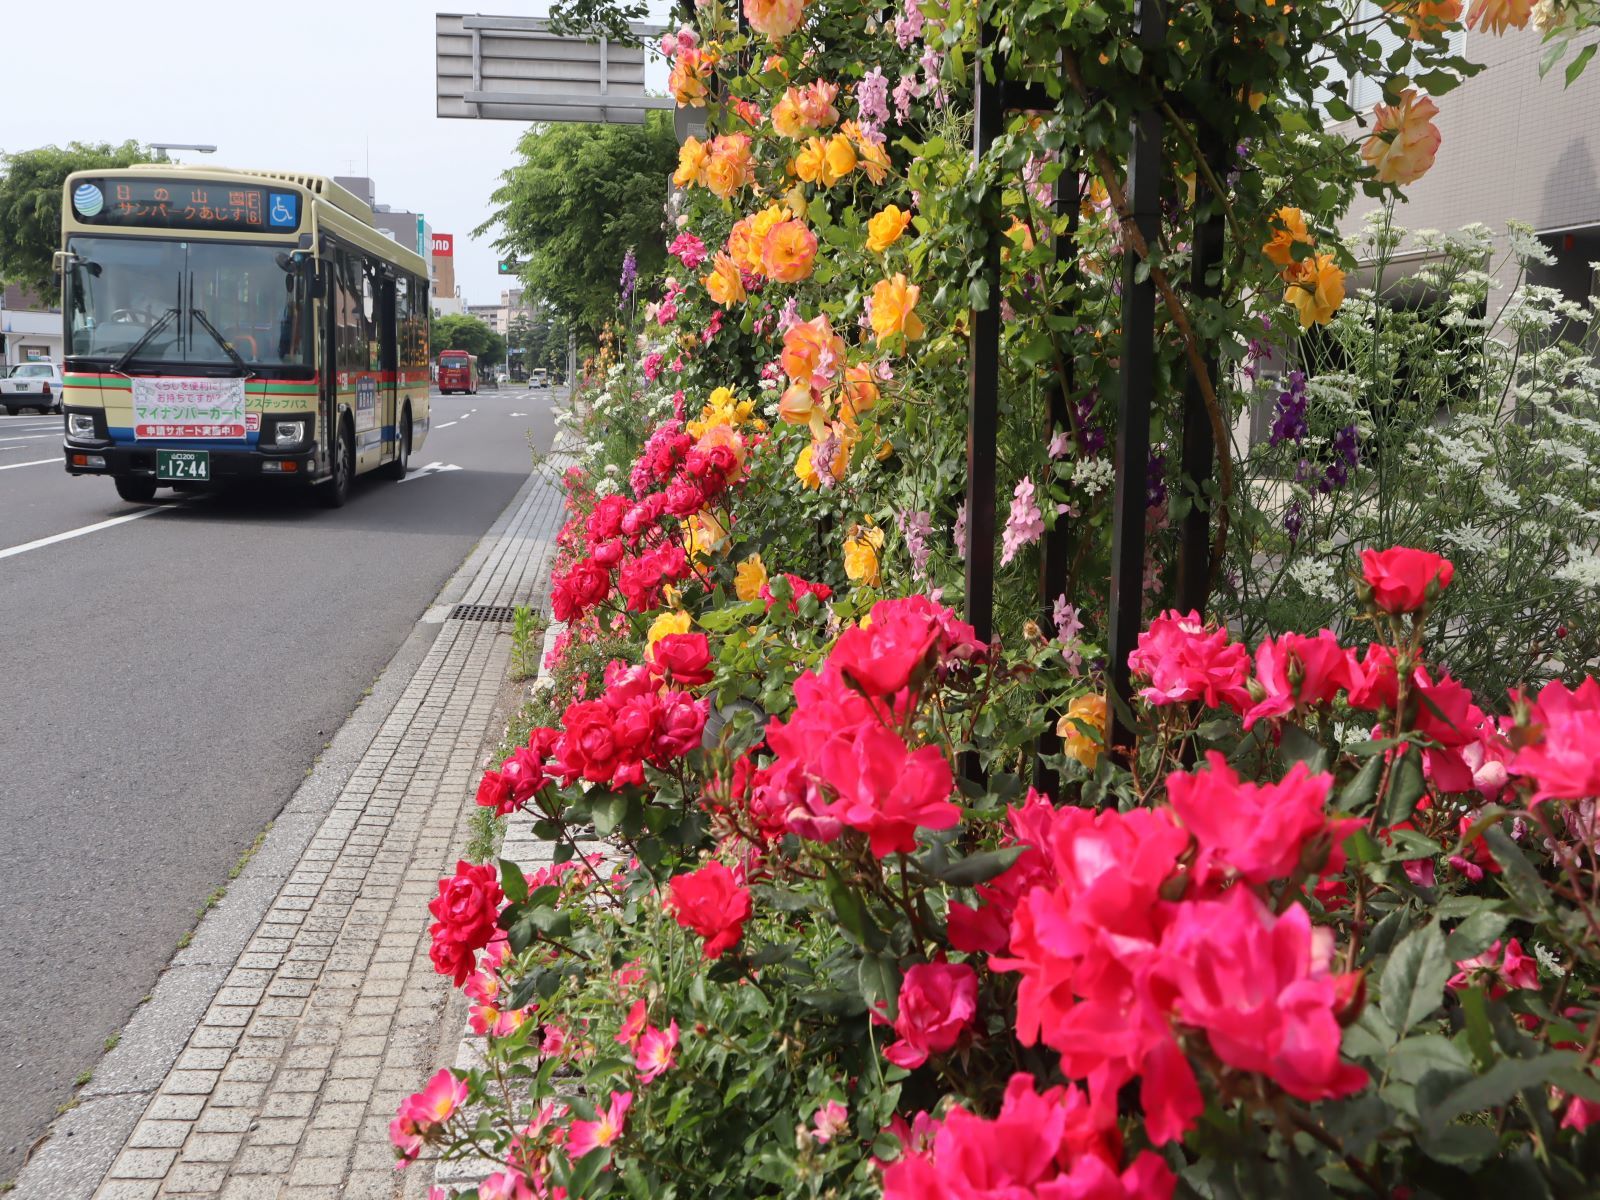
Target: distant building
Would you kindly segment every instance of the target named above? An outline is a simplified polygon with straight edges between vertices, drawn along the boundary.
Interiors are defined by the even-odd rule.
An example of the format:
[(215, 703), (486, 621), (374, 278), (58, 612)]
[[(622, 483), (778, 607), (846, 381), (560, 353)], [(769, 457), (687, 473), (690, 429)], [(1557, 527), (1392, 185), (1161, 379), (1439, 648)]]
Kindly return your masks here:
[(430, 263), (430, 285), (435, 297), (454, 294), (455, 286), (452, 260), (448, 285), (442, 285), (438, 277), (438, 259), (434, 252), (434, 236), (431, 227), (422, 214), (378, 203), (375, 183), (370, 177), (336, 176), (335, 181), (372, 207), (374, 211), (374, 226), (393, 240), (425, 258)]
[(533, 319), (533, 308), (525, 301), (523, 289), (515, 288), (501, 292), (500, 304), (489, 304), (467, 305), (467, 313), (481, 319), (495, 331), (503, 336), (507, 334), (512, 324), (520, 317)]
[(58, 297), (42, 298), (15, 285), (2, 285), (0, 289), (0, 364), (8, 366), (35, 361), (61, 362), (64, 354), (63, 320)]

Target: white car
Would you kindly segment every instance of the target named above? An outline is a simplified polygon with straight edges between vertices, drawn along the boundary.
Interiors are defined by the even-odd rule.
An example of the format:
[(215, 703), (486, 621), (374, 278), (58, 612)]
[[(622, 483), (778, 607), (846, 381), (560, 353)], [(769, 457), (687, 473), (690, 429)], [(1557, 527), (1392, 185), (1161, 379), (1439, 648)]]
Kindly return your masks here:
[(36, 409), (40, 414), (61, 411), (64, 382), (60, 365), (46, 362), (28, 362), (12, 367), (10, 374), (0, 377), (0, 411), (12, 415), (23, 409)]

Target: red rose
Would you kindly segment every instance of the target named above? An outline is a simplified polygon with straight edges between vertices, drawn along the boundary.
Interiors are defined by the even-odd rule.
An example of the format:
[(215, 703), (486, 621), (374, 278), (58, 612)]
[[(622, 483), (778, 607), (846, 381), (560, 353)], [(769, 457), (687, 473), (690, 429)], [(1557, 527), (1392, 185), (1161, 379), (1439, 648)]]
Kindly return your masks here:
[(722, 863), (713, 861), (693, 873), (673, 877), (669, 885), (671, 907), (678, 923), (706, 939), (702, 954), (707, 959), (716, 959), (740, 941), (744, 924), (752, 912), (751, 893), (737, 882), (729, 868)]
[(611, 709), (603, 701), (581, 701), (568, 706), (563, 717), (565, 732), (556, 759), (567, 783), (579, 778), (598, 783), (609, 782), (614, 774), (618, 754)]
[(624, 544), (620, 538), (612, 538), (595, 545), (592, 552), (592, 558), (595, 563), (609, 570), (621, 562), (624, 555)]
[(641, 758), (656, 729), (659, 701), (652, 693), (631, 698), (614, 711), (612, 729), (619, 754), (628, 758)]
[(1411, 548), (1397, 546), (1385, 551), (1364, 550), (1361, 556), (1363, 575), (1373, 594), (1373, 602), (1382, 610), (1396, 615), (1418, 611), (1430, 597), (1430, 588), (1436, 583), (1435, 597), (1449, 586), (1453, 577), (1453, 563), (1437, 554)]
[(512, 781), (499, 771), (487, 770), (483, 776), (476, 792), (476, 803), (480, 806), (494, 809), (498, 815), (503, 815), (511, 809)]
[(610, 592), (610, 571), (594, 559), (585, 559), (577, 563), (569, 574), (577, 599), (584, 608), (590, 608), (602, 602)]
[(838, 664), (843, 675), (872, 697), (889, 697), (907, 687), (920, 670), (933, 662), (940, 639), (940, 628), (928, 613), (891, 608), (881, 603), (873, 611), (871, 624), (865, 628), (851, 626), (841, 635), (831, 653), (831, 660)]
[(587, 535), (591, 546), (615, 537), (621, 532), (622, 518), (631, 506), (627, 498), (620, 495), (613, 495), (601, 499), (589, 516), (587, 522)]
[(663, 697), (652, 749), (652, 759), (659, 763), (666, 763), (687, 753), (701, 744), (710, 700), (695, 701), (684, 692), (668, 691)]
[(707, 637), (702, 633), (668, 634), (660, 638), (650, 650), (650, 665), (655, 672), (666, 676), (682, 686), (694, 686), (706, 683), (713, 677)]
[(429, 911), (437, 920), (429, 927), (433, 940), (430, 956), (440, 974), (452, 974), (458, 987), (471, 972), (474, 952), (487, 944), (495, 934), (503, 895), (494, 866), (458, 861), (454, 877), (440, 880), (438, 894), (429, 905)]
[(977, 977), (971, 965), (939, 963), (914, 964), (905, 973), (897, 1001), (898, 1013), (893, 1023), (898, 1040), (885, 1048), (884, 1054), (892, 1063), (910, 1069), (921, 1066), (931, 1054), (951, 1050), (975, 1017), (977, 1002)]
[(704, 497), (700, 488), (688, 480), (680, 479), (671, 484), (665, 491), (665, 511), (673, 516), (686, 517), (700, 510), (704, 505)]

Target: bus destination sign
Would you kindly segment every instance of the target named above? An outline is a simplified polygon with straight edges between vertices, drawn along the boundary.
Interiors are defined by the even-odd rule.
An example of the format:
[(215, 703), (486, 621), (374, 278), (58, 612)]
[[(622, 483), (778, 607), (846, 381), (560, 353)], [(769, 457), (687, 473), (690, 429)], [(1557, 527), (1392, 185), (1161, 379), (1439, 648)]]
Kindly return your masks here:
[(73, 188), (71, 200), (75, 218), (89, 225), (128, 226), (227, 232), (293, 233), (301, 224), (301, 198), (298, 192), (197, 180), (131, 179), (83, 180)]

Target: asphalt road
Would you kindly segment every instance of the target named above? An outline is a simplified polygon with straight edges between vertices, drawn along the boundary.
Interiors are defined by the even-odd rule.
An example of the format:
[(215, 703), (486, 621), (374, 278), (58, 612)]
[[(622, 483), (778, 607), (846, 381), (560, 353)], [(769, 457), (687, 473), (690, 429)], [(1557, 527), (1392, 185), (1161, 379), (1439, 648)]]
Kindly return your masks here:
[(530, 443), (546, 449), (552, 436), (551, 393), (517, 388), (433, 399), (433, 429), (404, 483), (358, 479), (350, 503), (334, 512), (281, 492), (175, 498), (147, 508), (123, 503), (107, 480), (68, 477), (60, 466), (59, 417), (0, 416), (0, 1097), (0, 1184), (14, 1176), (31, 1146), (153, 984), (205, 900), (289, 798), (311, 764), (448, 579), (528, 477)]

